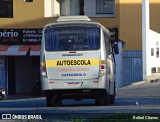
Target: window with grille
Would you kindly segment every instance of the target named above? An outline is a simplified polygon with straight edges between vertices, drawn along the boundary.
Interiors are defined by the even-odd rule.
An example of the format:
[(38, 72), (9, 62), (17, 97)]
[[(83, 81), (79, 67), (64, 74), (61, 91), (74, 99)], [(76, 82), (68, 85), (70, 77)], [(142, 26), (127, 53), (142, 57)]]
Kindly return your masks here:
[(33, 2), (33, 0), (24, 0), (24, 2)]
[(96, 14), (114, 14), (115, 2), (114, 0), (96, 0)]

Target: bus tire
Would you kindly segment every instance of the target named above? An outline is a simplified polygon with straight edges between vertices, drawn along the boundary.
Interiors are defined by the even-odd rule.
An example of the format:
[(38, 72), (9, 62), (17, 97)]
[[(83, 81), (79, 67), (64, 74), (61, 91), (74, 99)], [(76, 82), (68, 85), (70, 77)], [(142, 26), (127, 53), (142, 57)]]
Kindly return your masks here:
[(46, 101), (47, 107), (53, 107), (53, 100), (52, 96), (48, 94), (47, 96), (46, 94)]
[(97, 106), (99, 106), (103, 105), (102, 97), (98, 96), (97, 96), (95, 100), (96, 107)]
[(103, 98), (103, 105), (105, 106), (110, 104), (110, 96), (106, 91), (103, 95), (102, 100)]
[(110, 95), (110, 103), (113, 104), (115, 103), (115, 95)]
[(61, 106), (62, 102), (62, 100), (60, 96), (61, 95), (54, 95), (53, 98), (53, 106), (57, 107), (60, 106)]

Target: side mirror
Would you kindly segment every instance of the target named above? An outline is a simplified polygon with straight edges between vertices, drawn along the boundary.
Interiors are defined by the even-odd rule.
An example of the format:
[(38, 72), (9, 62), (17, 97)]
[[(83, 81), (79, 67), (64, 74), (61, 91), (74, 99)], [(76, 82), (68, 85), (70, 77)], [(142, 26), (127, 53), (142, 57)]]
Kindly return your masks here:
[(115, 54), (119, 54), (118, 42), (115, 42), (113, 45), (113, 49)]

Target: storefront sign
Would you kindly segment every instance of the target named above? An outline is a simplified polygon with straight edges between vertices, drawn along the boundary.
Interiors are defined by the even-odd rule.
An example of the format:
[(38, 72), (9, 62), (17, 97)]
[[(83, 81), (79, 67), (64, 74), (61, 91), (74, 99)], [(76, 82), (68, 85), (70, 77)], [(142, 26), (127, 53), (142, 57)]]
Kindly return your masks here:
[(41, 43), (42, 37), (42, 29), (0, 29), (0, 44), (37, 44)]

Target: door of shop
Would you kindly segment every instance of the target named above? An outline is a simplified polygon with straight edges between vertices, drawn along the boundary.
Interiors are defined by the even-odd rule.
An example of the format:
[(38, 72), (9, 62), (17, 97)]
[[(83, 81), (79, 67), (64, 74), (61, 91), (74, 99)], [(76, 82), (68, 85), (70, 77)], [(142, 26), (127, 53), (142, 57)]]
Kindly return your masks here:
[(13, 56), (8, 56), (8, 94), (12, 95), (15, 94), (15, 89), (16, 85), (15, 80), (16, 80), (15, 77), (15, 66), (16, 68), (15, 64), (16, 66), (15, 61), (15, 57)]

